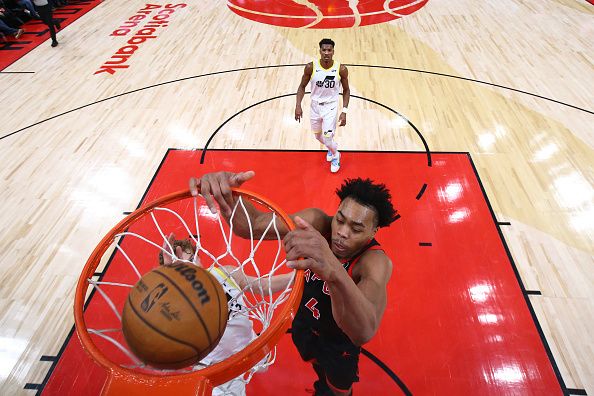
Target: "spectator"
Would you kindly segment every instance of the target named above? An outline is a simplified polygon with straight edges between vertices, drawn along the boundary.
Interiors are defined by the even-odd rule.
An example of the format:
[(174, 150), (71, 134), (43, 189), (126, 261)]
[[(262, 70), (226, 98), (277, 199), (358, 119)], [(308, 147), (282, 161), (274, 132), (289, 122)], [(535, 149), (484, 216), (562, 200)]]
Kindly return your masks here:
[(53, 19), (53, 15), (52, 6), (48, 2), (48, 0), (33, 0), (36, 9), (40, 16), (42, 21), (47, 25), (50, 31), (50, 35), (52, 39), (51, 47), (57, 47), (58, 43), (56, 36), (56, 27), (59, 31), (61, 28), (59, 21)]
[(31, 17), (35, 19), (41, 19), (40, 16), (35, 9), (33, 4), (31, 0), (11, 0), (13, 1), (19, 6), (28, 12)]
[(5, 40), (5, 35), (12, 35), (16, 39), (20, 38), (20, 36), (24, 33), (23, 29), (19, 29), (13, 28), (6, 24), (2, 18), (1, 17), (1, 10), (0, 13), (0, 37), (4, 42)]
[(11, 28), (18, 29), (22, 26), (24, 22), (8, 7), (6, 5), (2, 0), (0, 0), (0, 19), (7, 25)]

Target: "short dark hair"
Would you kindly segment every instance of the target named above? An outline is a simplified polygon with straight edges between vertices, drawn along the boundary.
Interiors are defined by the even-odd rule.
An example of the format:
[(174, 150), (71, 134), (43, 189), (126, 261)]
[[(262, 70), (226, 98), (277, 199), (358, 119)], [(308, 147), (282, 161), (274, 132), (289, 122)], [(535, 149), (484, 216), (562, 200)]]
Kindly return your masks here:
[(322, 45), (326, 44), (331, 45), (334, 49), (335, 44), (336, 43), (332, 40), (328, 38), (323, 38), (319, 43), (319, 47), (322, 48)]
[(370, 179), (354, 178), (356, 179), (346, 179), (341, 186), (335, 191), (342, 203), (346, 198), (350, 198), (363, 205), (375, 209), (377, 215), (377, 226), (382, 227), (389, 226), (397, 217), (397, 211), (395, 210), (391, 201), (392, 197), (389, 191), (384, 184), (376, 184)]

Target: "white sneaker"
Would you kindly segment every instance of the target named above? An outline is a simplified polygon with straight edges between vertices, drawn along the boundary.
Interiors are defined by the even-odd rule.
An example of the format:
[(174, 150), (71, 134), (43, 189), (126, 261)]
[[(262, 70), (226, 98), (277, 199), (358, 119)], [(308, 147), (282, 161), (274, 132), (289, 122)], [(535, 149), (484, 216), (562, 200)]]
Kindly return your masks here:
[(331, 160), (332, 162), (333, 157), (332, 153), (329, 149), (326, 156), (326, 161), (330, 162)]
[(340, 159), (341, 155), (340, 152), (337, 151), (336, 155), (332, 158), (331, 162), (331, 166), (330, 169), (332, 173), (337, 173), (340, 168)]

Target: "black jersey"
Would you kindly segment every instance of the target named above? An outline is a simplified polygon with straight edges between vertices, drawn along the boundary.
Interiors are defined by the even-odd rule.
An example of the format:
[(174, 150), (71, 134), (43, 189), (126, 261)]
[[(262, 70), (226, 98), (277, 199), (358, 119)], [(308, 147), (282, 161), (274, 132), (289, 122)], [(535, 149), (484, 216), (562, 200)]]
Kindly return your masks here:
[[(328, 339), (330, 339), (337, 344), (353, 344), (346, 334), (339, 328), (334, 319), (332, 313), (331, 300), (327, 284), (314, 273), (308, 269), (305, 272), (305, 281), (303, 294), (299, 308), (294, 320), (293, 327), (310, 328), (314, 333), (318, 333)], [(379, 244), (374, 238), (370, 243), (355, 256), (347, 260), (341, 260), (345, 271), (352, 277), (353, 267), (364, 253), (369, 250), (382, 250)]]

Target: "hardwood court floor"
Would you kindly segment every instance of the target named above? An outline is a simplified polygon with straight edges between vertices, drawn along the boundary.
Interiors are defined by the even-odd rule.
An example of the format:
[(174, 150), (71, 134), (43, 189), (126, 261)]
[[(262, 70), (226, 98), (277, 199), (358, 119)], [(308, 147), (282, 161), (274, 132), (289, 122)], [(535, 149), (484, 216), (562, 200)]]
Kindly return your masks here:
[(222, 2), (209, 0), (175, 9), (166, 27), (159, 28), (157, 37), (141, 44), (116, 74), (96, 73), (131, 37), (109, 35), (145, 6), (144, 2), (103, 3), (59, 33), (60, 46), (54, 50), (46, 42), (0, 74), (0, 144), (2, 205), (0, 247), (0, 389), (2, 394), (32, 394), (25, 383), (42, 383), (52, 362), (38, 360), (42, 355), (56, 355), (72, 325), (73, 288), (84, 262), (103, 234), (138, 203), (168, 148), (210, 148), (319, 149), (304, 123), (293, 121), (294, 95), (304, 63), (316, 56), (318, 40), (329, 36), (337, 42), (336, 59), (349, 64), (352, 98), (347, 126), (339, 131), (340, 148), (355, 150), (424, 150), (417, 132), (391, 108), (414, 123), (431, 150), (470, 152), (498, 221), (511, 223), (501, 228), (538, 318), (567, 388), (594, 393), (594, 344), (590, 331), (594, 324), (594, 271), (593, 105), (594, 91), (592, 5), (580, 0), (481, 2), (431, 0), (413, 15), (382, 24), (332, 30), (283, 28), (257, 23), (236, 15)]

